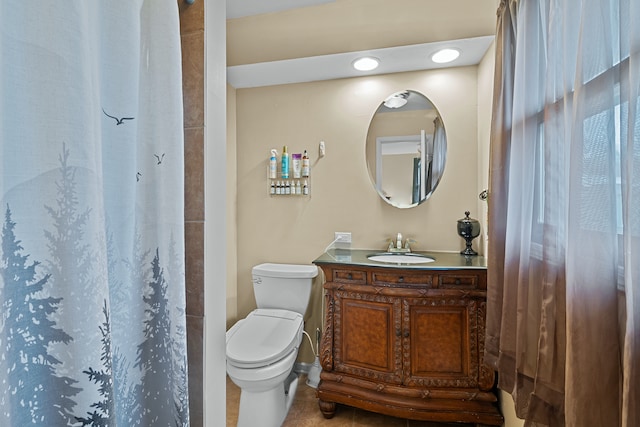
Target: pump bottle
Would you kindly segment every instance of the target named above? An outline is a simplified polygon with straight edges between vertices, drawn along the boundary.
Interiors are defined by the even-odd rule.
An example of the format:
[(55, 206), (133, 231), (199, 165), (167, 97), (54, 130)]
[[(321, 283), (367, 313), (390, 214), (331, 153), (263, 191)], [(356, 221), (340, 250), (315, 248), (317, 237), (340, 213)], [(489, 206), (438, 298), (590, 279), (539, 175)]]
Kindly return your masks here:
[(271, 149), (271, 156), (269, 162), (269, 178), (272, 179), (276, 179), (277, 177), (277, 152), (275, 149)]
[(303, 154), (302, 161), (302, 169), (301, 173), (302, 177), (309, 177), (310, 173), (310, 161), (306, 150), (305, 149)]
[(288, 179), (289, 177), (289, 155), (287, 150), (287, 146), (283, 146), (283, 149), (281, 163), (281, 178), (284, 179)]

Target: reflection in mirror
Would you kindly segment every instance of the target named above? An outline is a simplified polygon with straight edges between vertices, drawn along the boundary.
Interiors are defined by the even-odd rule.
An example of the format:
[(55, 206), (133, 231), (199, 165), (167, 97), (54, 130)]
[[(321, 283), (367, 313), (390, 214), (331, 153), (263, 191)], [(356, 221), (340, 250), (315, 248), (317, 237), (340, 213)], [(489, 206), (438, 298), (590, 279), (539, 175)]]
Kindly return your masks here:
[(416, 206), (429, 198), (438, 185), (444, 171), (447, 147), (446, 136), (442, 120), (437, 110), (427, 97), (416, 91), (407, 90), (392, 94), (384, 100), (376, 110), (369, 127), (366, 144), (366, 154), (369, 173), (376, 190), (387, 203), (400, 208), (406, 208)]

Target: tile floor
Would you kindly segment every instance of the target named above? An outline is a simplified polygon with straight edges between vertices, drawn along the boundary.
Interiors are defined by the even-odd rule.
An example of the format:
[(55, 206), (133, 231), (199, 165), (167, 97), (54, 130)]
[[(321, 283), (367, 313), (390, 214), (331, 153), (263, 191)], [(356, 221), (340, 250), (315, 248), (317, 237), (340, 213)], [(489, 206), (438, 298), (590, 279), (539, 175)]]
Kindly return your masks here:
[[(338, 405), (335, 416), (331, 419), (324, 418), (318, 407), (315, 389), (306, 385), (306, 375), (301, 375), (294, 402), (282, 427), (314, 427), (318, 426), (335, 427), (363, 427), (367, 426), (384, 427), (468, 427), (468, 424), (437, 423), (402, 419), (374, 413), (342, 405)], [(227, 376), (226, 390), (227, 394), (227, 427), (235, 427), (237, 421), (240, 390)]]

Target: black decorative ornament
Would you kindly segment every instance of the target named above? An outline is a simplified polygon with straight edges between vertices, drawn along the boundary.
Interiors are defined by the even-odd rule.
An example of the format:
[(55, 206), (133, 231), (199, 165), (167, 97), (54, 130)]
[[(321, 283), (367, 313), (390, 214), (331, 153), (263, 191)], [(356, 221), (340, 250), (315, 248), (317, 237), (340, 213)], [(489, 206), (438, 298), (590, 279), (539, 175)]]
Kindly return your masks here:
[(460, 253), (467, 256), (474, 256), (478, 253), (472, 249), (472, 243), (473, 239), (479, 236), (480, 232), (480, 223), (475, 219), (469, 217), (470, 213), (471, 212), (467, 211), (465, 213), (466, 217), (457, 221), (457, 231), (459, 235), (466, 241), (466, 248), (462, 251)]

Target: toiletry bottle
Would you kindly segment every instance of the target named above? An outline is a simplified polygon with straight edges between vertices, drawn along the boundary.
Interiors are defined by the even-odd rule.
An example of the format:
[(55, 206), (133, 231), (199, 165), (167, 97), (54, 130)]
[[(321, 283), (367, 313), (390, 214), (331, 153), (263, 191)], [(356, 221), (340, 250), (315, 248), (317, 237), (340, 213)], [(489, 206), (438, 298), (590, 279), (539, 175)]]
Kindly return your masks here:
[(271, 156), (269, 162), (269, 178), (272, 179), (276, 179), (277, 177), (277, 152), (275, 149), (271, 149)]
[(309, 177), (310, 171), (310, 161), (306, 150), (305, 149), (303, 154), (302, 161), (302, 166), (301, 171), (302, 177)]
[(284, 179), (288, 179), (289, 177), (289, 155), (287, 151), (287, 146), (283, 146), (282, 158), (281, 163), (281, 178)]
[(274, 181), (271, 181), (270, 186), (270, 194), (272, 195), (276, 194), (276, 190)]
[(291, 194), (290, 187), (290, 182), (288, 181), (286, 181), (285, 188), (285, 193), (286, 195), (290, 195)]
[(296, 189), (295, 194), (297, 195), (301, 195), (301, 184), (299, 180), (296, 183)]
[(291, 159), (293, 174), (293, 178), (297, 178), (296, 179), (301, 177), (301, 159), (302, 155), (298, 153), (299, 154), (293, 154), (291, 155)]
[(276, 184), (276, 194), (279, 195), (281, 194), (281, 188), (280, 181), (277, 181)]
[(309, 190), (307, 180), (305, 180), (303, 186), (303, 190), (302, 188), (303, 195), (307, 195), (309, 194)]

